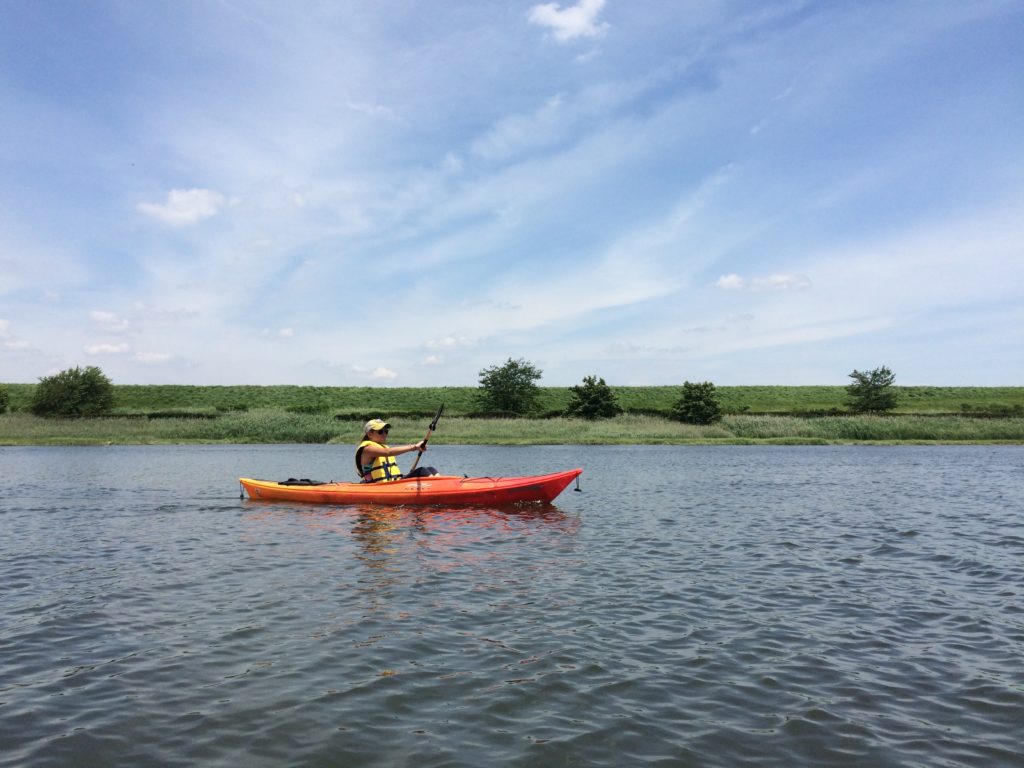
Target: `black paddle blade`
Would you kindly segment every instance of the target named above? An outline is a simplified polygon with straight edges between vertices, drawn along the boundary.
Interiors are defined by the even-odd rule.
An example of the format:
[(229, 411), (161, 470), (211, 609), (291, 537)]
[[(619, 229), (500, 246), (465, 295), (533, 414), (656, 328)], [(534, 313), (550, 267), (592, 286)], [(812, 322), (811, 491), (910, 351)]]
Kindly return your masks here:
[(432, 422), (431, 423), (429, 428), (431, 432), (435, 430), (438, 422), (442, 414), (444, 407), (444, 403), (442, 403), (438, 409)]

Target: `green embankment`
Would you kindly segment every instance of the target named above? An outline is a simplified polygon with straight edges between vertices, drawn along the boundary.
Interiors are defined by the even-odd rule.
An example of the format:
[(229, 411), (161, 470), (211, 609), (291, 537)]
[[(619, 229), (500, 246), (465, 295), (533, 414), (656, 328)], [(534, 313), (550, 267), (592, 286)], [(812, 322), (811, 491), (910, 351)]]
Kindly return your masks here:
[(439, 401), (446, 403), (446, 418), (432, 440), (439, 444), (610, 444), (753, 443), (824, 444), (860, 442), (967, 442), (1024, 443), (1024, 387), (898, 387), (899, 404), (894, 414), (886, 416), (842, 415), (846, 395), (844, 386), (765, 387), (718, 387), (726, 415), (720, 423), (704, 427), (681, 424), (665, 418), (681, 392), (678, 386), (612, 388), (627, 413), (614, 419), (590, 422), (558, 417), (571, 397), (569, 388), (541, 388), (541, 411), (548, 417), (537, 419), (474, 418), (476, 387), (402, 388), (267, 386), (155, 386), (115, 385), (115, 413), (100, 419), (41, 419), (26, 413), (34, 385), (5, 384), (14, 412), (0, 416), (0, 445), (48, 444), (247, 443), (353, 443), (360, 436), (362, 421), (378, 414), (393, 422), (392, 439), (396, 442), (417, 440)]
[[(740, 443), (821, 444), (860, 442), (1024, 442), (1024, 418), (983, 418), (925, 415), (800, 417), (793, 416), (732, 414), (713, 426), (686, 425), (656, 416), (628, 414), (612, 419), (591, 422), (564, 418), (540, 419), (481, 419), (452, 416), (444, 418), (431, 440), (434, 444), (639, 444)], [(361, 434), (362, 420), (339, 419), (330, 415), (293, 413), (275, 408), (229, 412), (216, 419), (178, 417), (153, 419), (122, 417), (91, 419), (44, 419), (21, 413), (0, 416), (0, 445), (51, 444), (250, 443), (356, 443)], [(422, 437), (429, 417), (392, 418), (392, 443), (410, 442)]]
[[(427, 387), (423, 388), (268, 386), (114, 385), (116, 413), (128, 415), (180, 410), (217, 412), (266, 408), (312, 413), (351, 414), (432, 414), (438, 403), (444, 401), (450, 415), (466, 415), (474, 412), (477, 387)], [(725, 412), (803, 414), (845, 409), (846, 393), (844, 386), (724, 386), (716, 388)], [(1024, 387), (915, 387), (895, 387), (898, 394), (897, 414), (954, 414), (964, 412), (964, 405), (971, 412), (1024, 407)], [(652, 386), (648, 387), (612, 387), (621, 406), (628, 411), (666, 415), (680, 395), (680, 386)], [(565, 410), (571, 395), (569, 387), (541, 387), (540, 411), (550, 414)], [(13, 410), (27, 410), (35, 384), (1, 384), (9, 393)]]

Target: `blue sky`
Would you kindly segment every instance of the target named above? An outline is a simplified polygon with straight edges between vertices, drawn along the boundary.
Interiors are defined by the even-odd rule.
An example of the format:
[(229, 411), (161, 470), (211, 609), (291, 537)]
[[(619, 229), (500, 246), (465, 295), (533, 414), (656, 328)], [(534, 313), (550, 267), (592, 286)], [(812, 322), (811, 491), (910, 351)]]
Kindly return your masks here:
[(4, 0), (0, 40), (0, 382), (27, 382), (74, 365), (99, 365), (115, 383), (373, 385), (382, 386), (475, 385), (482, 368), (523, 357), (545, 371), (541, 385), (569, 386), (594, 373), (612, 384), (845, 384), (848, 372), (889, 365), (900, 384), (1024, 385), (1024, 6), (1019, 2), (872, 2), (582, 0), (578, 3), (391, 0), (281, 3), (274, 0), (185, 0), (174, 2)]

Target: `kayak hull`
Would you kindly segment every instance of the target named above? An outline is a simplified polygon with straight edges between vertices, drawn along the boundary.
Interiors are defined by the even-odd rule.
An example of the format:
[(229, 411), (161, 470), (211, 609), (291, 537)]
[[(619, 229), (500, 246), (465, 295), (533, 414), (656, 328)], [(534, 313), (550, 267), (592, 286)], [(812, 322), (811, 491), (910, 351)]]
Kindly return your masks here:
[(355, 483), (337, 482), (310, 484), (291, 484), (240, 477), (240, 482), (250, 499), (328, 504), (448, 505), (476, 504), (497, 506), (533, 502), (550, 503), (576, 478), (583, 472), (580, 468), (545, 475), (520, 477), (484, 477), (472, 478), (439, 475), (408, 479), (386, 483)]

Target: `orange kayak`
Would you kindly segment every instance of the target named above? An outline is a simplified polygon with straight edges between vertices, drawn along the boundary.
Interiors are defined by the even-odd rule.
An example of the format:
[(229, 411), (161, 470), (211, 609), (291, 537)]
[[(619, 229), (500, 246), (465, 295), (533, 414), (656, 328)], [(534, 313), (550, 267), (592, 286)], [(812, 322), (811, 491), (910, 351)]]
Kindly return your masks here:
[(583, 472), (578, 468), (546, 475), (518, 477), (482, 477), (472, 478), (438, 475), (383, 483), (318, 482), (307, 480), (293, 480), (277, 482), (240, 477), (241, 484), (252, 500), (274, 500), (329, 504), (351, 504), (370, 503), (396, 505), (433, 505), (478, 504), (499, 506), (524, 502), (538, 502), (549, 503)]

